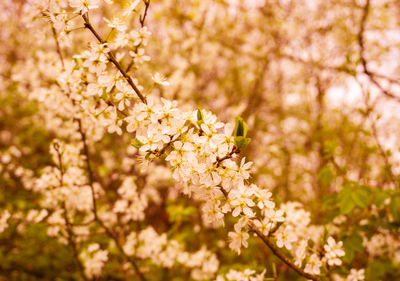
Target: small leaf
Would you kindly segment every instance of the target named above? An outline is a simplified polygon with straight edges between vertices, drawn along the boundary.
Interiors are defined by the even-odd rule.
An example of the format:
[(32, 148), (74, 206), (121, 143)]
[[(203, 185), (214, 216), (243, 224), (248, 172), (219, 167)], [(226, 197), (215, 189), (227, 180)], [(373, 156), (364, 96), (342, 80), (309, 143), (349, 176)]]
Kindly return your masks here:
[(247, 133), (247, 126), (241, 117), (236, 117), (235, 121), (234, 136), (237, 137), (239, 136), (246, 137)]
[(138, 149), (145, 144), (143, 143), (139, 140), (138, 140), (136, 137), (132, 143), (133, 146)]
[(364, 249), (363, 244), (362, 246), (363, 241), (362, 237), (356, 232), (354, 232), (349, 236), (348, 236), (343, 239), (343, 244), (346, 252), (349, 248), (350, 249), (354, 251), (360, 252), (364, 251)]
[(365, 190), (361, 189), (357, 189), (351, 193), (351, 196), (356, 205), (362, 208), (367, 208), (369, 204), (369, 195)]
[(370, 262), (369, 262), (366, 268), (365, 274), (366, 280), (381, 280), (381, 276), (382, 278), (385, 274), (386, 268), (387, 267), (385, 261), (375, 260)]
[(240, 149), (240, 148), (244, 148), (245, 147), (250, 143), (251, 139), (252, 138), (246, 138), (242, 136), (238, 136), (234, 138), (235, 143), (236, 147)]
[(390, 212), (391, 212), (395, 221), (396, 221), (400, 220), (400, 194), (395, 194), (391, 199), (391, 201), (389, 205)]
[(325, 166), (319, 171), (318, 176), (319, 180), (321, 181), (324, 186), (330, 186), (330, 183), (331, 185), (333, 178), (334, 180), (334, 175), (329, 167)]
[(386, 199), (389, 197), (389, 193), (387, 191), (379, 189), (375, 189), (377, 190), (374, 192), (373, 200), (375, 204), (378, 208), (381, 208), (383, 205)]
[(323, 149), (324, 157), (328, 159), (329, 158), (331, 158), (334, 154), (337, 148), (338, 148), (338, 144), (334, 141), (325, 141), (323, 144)]
[(343, 257), (343, 261), (345, 261), (347, 263), (351, 263), (353, 261), (354, 257), (354, 250), (351, 248), (345, 248), (345, 256)]
[(344, 188), (339, 195), (339, 205), (341, 214), (347, 214), (351, 212), (355, 206), (355, 204), (352, 198), (351, 194), (352, 194), (351, 190), (348, 190), (348, 188)]
[(329, 210), (330, 209), (335, 206), (338, 199), (337, 198), (337, 193), (333, 193), (329, 195), (328, 195), (323, 198), (322, 205), (322, 210), (325, 211)]

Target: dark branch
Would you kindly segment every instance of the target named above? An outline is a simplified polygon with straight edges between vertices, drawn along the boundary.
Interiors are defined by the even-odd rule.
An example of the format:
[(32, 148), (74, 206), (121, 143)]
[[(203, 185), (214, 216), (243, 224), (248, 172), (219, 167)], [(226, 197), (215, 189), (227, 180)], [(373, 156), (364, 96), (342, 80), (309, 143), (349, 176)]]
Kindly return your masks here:
[(144, 27), (144, 23), (146, 18), (150, 3), (150, 0), (143, 0), (144, 4), (145, 4), (145, 8), (143, 16), (142, 17), (141, 15), (139, 20), (142, 27)]
[(274, 255), (278, 257), (280, 259), (287, 265), (295, 271), (300, 275), (308, 279), (315, 281), (320, 281), (321, 279), (317, 276), (307, 273), (302, 269), (294, 264), (289, 258), (282, 254), (278, 248), (269, 240), (270, 239), (261, 233), (253, 223), (250, 222), (250, 229), (267, 245)]
[[(122, 67), (116, 59), (114, 54), (110, 51), (107, 55), (110, 62), (112, 62), (124, 77), (140, 99), (143, 103), (147, 104), (147, 100), (134, 83), (132, 79)], [(91, 24), (87, 16), (87, 14), (82, 14), (82, 18), (84, 19), (85, 23), (85, 27), (91, 31), (92, 33), (101, 44), (105, 44), (106, 43), (96, 31), (92, 25)]]
[(382, 87), (382, 86), (376, 78), (377, 77), (379, 77), (369, 70), (366, 57), (365, 54), (365, 42), (364, 38), (365, 28), (370, 8), (370, 0), (366, 0), (365, 6), (363, 7), (363, 11), (360, 24), (360, 28), (359, 32), (357, 36), (359, 47), (361, 65), (362, 65), (364, 73), (368, 76), (370, 81), (386, 96), (398, 102), (400, 102), (400, 97), (397, 96)]
[(93, 212), (95, 221), (99, 223), (101, 227), (105, 230), (107, 234), (115, 243), (118, 249), (130, 263), (133, 267), (136, 273), (139, 277), (141, 281), (146, 281), (146, 279), (140, 271), (138, 266), (135, 260), (130, 256), (126, 254), (118, 238), (115, 233), (111, 231), (109, 227), (108, 228), (99, 216), (98, 217), (97, 204), (95, 195), (94, 184), (94, 178), (92, 168), (90, 162), (90, 156), (86, 138), (86, 134), (83, 129), (81, 120), (79, 118), (78, 122), (79, 128), (79, 133), (80, 133), (83, 145), (83, 151), (85, 158), (87, 169), (89, 180), (89, 184), (91, 191), (92, 196)]

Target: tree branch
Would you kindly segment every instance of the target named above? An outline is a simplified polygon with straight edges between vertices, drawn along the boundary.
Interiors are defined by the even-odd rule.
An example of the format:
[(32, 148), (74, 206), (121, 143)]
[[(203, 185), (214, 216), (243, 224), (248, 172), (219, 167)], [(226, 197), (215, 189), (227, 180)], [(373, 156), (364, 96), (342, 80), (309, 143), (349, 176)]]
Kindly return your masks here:
[[(77, 246), (73, 238), (74, 234), (72, 230), (71, 224), (68, 218), (68, 214), (65, 202), (62, 202), (62, 207), (64, 211), (63, 217), (66, 225), (68, 244), (71, 246), (73, 253), (74, 258), (78, 266), (80, 274), (85, 281), (89, 280), (86, 276), (84, 272), (84, 267), (80, 261)], [(58, 157), (58, 168), (60, 172), (60, 187), (64, 186), (63, 185), (63, 179), (64, 173), (62, 161), (62, 154), (60, 150), (58, 149), (60, 148), (58, 143), (56, 143), (53, 145)]]
[(145, 8), (144, 12), (143, 17), (141, 15), (139, 20), (142, 28), (143, 26), (144, 28), (144, 23), (146, 18), (150, 3), (150, 0), (143, 0), (144, 4), (145, 4)]
[(367, 60), (365, 54), (365, 42), (364, 38), (365, 28), (370, 8), (370, 0), (366, 0), (365, 6), (363, 7), (363, 11), (360, 24), (360, 28), (359, 32), (357, 36), (358, 41), (361, 64), (363, 68), (363, 72), (368, 76), (370, 81), (386, 96), (398, 102), (400, 102), (400, 97), (398, 97), (382, 87), (382, 86), (378, 81), (375, 74), (369, 70), (367, 63)]
[(272, 253), (280, 259), (287, 265), (295, 271), (300, 275), (308, 279), (315, 281), (320, 281), (321, 279), (317, 276), (307, 273), (302, 269), (294, 264), (290, 259), (280, 252), (279, 248), (272, 243), (269, 239), (269, 238), (262, 234), (252, 222), (249, 222), (250, 228), (268, 247), (272, 252)]
[[(124, 77), (135, 92), (139, 98), (143, 103), (147, 104), (147, 101), (145, 97), (134, 83), (132, 79), (126, 72), (119, 63), (116, 59), (115, 56), (111, 50), (107, 55), (110, 62), (112, 62)], [(101, 44), (105, 44), (106, 43), (96, 31), (89, 21), (87, 14), (82, 14), (82, 18), (84, 19), (85, 23), (85, 27), (91, 31), (92, 33)]]
[(94, 178), (93, 173), (90, 162), (88, 144), (87, 146), (86, 133), (83, 131), (81, 119), (78, 119), (79, 131), (83, 145), (83, 151), (85, 158), (87, 169), (89, 180), (89, 184), (91, 192), (94, 218), (106, 232), (110, 238), (114, 241), (118, 249), (130, 263), (133, 267), (136, 273), (139, 277), (141, 281), (146, 281), (146, 279), (140, 271), (138, 266), (133, 258), (127, 254), (125, 252), (118, 238), (105, 224), (98, 215), (96, 198), (95, 197), (94, 182)]

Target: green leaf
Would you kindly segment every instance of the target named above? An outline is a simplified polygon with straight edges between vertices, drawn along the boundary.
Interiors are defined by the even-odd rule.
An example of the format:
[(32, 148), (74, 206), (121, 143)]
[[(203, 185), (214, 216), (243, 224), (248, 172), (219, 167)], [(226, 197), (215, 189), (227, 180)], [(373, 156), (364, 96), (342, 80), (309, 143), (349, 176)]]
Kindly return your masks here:
[(367, 191), (363, 189), (357, 189), (351, 193), (351, 196), (356, 205), (362, 208), (367, 208), (369, 204), (370, 200), (369, 199), (369, 195)]
[(375, 205), (379, 208), (381, 208), (383, 205), (385, 201), (389, 196), (389, 193), (387, 191), (379, 189), (376, 189), (373, 196), (373, 201)]
[(238, 136), (234, 138), (235, 144), (237, 148), (243, 148), (247, 146), (250, 142), (251, 140), (251, 138), (246, 138), (242, 136)]
[(324, 197), (322, 203), (322, 210), (325, 211), (326, 211), (332, 208), (336, 205), (337, 199), (337, 193), (333, 193)]
[(351, 212), (355, 206), (355, 204), (353, 200), (352, 199), (351, 195), (344, 197), (340, 202), (340, 210), (341, 214), (347, 214)]
[(386, 267), (387, 267), (386, 263), (383, 262), (379, 260), (377, 260), (369, 262), (366, 268), (366, 280), (378, 280), (385, 275)]
[(329, 167), (325, 166), (319, 171), (318, 176), (319, 180), (321, 181), (324, 186), (330, 186), (331, 183), (334, 178), (334, 175)]
[(132, 143), (133, 146), (138, 149), (145, 144), (143, 143), (136, 138), (135, 138), (133, 142)]
[(326, 224), (334, 220), (337, 216), (341, 214), (340, 209), (336, 207), (334, 208), (333, 208), (327, 212), (327, 213), (324, 218), (323, 222)]
[(235, 137), (241, 136), (242, 137), (246, 137), (247, 133), (247, 126), (241, 117), (236, 117), (235, 122), (235, 126), (234, 131), (233, 133)]
[(400, 194), (395, 194), (391, 199), (391, 201), (389, 205), (390, 212), (391, 212), (395, 221), (396, 221), (400, 220)]
[(344, 240), (343, 244), (345, 248), (350, 248), (354, 250), (355, 251), (360, 252), (364, 251), (364, 249), (363, 244), (362, 246), (363, 241), (362, 237), (356, 232), (354, 232), (349, 236), (347, 236)]
[(346, 254), (343, 258), (343, 259), (346, 263), (350, 263), (354, 260), (355, 252), (360, 252), (364, 250), (364, 248), (362, 244), (363, 241), (361, 236), (355, 232), (353, 232), (350, 236), (346, 236), (343, 240), (343, 246)]
[(334, 141), (325, 141), (323, 145), (323, 151), (325, 158), (331, 158), (335, 152), (338, 147), (338, 144)]
[(345, 261), (347, 263), (351, 263), (353, 261), (354, 257), (354, 249), (350, 248), (346, 248), (345, 246), (345, 256), (343, 257), (343, 261)]
[(338, 197), (339, 201), (340, 213), (343, 214), (347, 214), (351, 212), (355, 206), (355, 203), (352, 198), (352, 187), (348, 185), (344, 186), (340, 192)]

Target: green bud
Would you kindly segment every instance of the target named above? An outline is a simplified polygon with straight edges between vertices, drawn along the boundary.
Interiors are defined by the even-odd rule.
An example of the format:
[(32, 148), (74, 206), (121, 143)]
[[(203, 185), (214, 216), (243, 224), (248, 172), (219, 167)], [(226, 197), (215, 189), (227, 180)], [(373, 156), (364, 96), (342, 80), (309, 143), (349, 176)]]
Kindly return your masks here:
[(233, 133), (235, 137), (243, 137), (245, 138), (247, 134), (247, 126), (241, 117), (236, 117), (235, 122), (235, 126), (234, 131)]
[(200, 126), (204, 121), (204, 116), (201, 110), (199, 108), (197, 111), (197, 124)]

